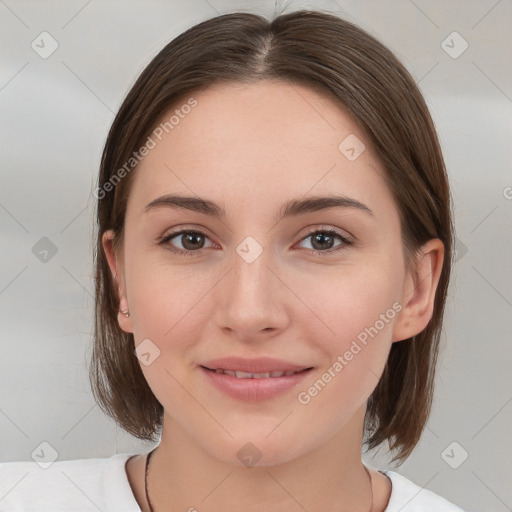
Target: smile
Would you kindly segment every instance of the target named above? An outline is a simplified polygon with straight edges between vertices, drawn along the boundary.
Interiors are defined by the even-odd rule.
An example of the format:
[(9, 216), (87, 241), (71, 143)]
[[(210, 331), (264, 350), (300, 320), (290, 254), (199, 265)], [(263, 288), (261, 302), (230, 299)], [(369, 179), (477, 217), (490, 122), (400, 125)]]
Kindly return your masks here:
[[(254, 368), (253, 371), (234, 369), (239, 365), (230, 365), (232, 369), (226, 369), (219, 365), (214, 368), (199, 364), (199, 368), (207, 383), (223, 395), (235, 400), (247, 402), (258, 402), (275, 398), (281, 395), (285, 395), (300, 386), (304, 386), (304, 379), (313, 371), (313, 367), (297, 367), (293, 369), (289, 367), (285, 369), (270, 368)], [(255, 366), (254, 361), (250, 365)]]
[(292, 371), (275, 371), (258, 373), (241, 371), (235, 370), (230, 370), (218, 368), (219, 369), (212, 369), (204, 367), (208, 370), (216, 372), (214, 373), (224, 374), (241, 379), (254, 379), (273, 378), (277, 378), (285, 376), (290, 376), (301, 372), (306, 370)]

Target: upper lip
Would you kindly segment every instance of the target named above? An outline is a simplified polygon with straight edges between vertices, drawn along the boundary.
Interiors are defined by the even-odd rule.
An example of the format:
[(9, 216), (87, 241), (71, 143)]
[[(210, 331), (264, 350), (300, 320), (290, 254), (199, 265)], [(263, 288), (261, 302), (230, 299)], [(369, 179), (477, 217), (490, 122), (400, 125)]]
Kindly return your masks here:
[(305, 365), (299, 365), (273, 358), (267, 357), (254, 358), (250, 359), (237, 357), (227, 357), (210, 360), (200, 364), (202, 366), (214, 370), (218, 369), (258, 373), (263, 373), (275, 371), (299, 371), (311, 368), (311, 366)]

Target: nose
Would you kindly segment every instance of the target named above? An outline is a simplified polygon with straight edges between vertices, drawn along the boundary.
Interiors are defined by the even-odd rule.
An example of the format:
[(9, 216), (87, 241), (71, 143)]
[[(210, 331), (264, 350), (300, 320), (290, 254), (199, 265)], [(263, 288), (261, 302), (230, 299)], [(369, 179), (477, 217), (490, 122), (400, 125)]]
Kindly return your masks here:
[(271, 335), (276, 335), (284, 330), (289, 323), (289, 318), (287, 289), (279, 275), (279, 271), (270, 250), (263, 250), (256, 260), (249, 262), (235, 252), (232, 259), (233, 263), (231, 270), (219, 284), (216, 297), (217, 305), (215, 312), (217, 326), (244, 341), (256, 340), (260, 338), (266, 339)]

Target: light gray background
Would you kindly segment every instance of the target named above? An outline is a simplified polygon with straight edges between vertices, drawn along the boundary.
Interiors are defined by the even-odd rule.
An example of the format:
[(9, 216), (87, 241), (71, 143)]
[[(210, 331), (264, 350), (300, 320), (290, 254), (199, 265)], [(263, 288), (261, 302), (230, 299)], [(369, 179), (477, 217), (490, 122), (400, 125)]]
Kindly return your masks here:
[[(272, 16), (275, 2), (207, 1), (28, 1), (0, 0), (0, 35), (2, 54), (0, 85), (2, 182), (0, 193), (0, 215), (2, 235), (2, 261), (0, 279), (1, 356), (0, 363), (0, 461), (31, 460), (31, 454), (43, 441), (52, 444), (60, 459), (106, 457), (118, 452), (146, 452), (152, 447), (126, 435), (105, 417), (92, 399), (86, 370), (90, 354), (93, 304), (92, 231), (95, 202), (93, 194), (103, 142), (120, 103), (142, 69), (167, 42), (193, 24), (218, 14), (241, 10)], [(326, 9), (360, 25), (390, 47), (420, 83), (438, 129), (451, 181), (459, 252), (451, 283), (433, 413), (421, 441), (411, 457), (397, 471), (470, 511), (512, 511), (511, 383), (512, 255), (512, 175), (511, 171), (512, 111), (512, 4), (509, 0), (455, 1), (338, 1), (277, 3), (277, 10), (286, 12), (305, 7)], [(30, 45), (45, 30), (59, 43), (56, 51), (44, 60)], [(455, 59), (441, 44), (455, 30), (470, 46)], [(50, 238), (58, 252), (44, 263), (34, 255), (33, 248), (42, 237)], [(385, 455), (366, 459), (373, 467), (387, 468)], [(462, 49), (463, 40), (455, 38), (446, 41), (455, 53)], [(470, 456), (456, 470), (449, 466), (461, 463), (466, 453)]]

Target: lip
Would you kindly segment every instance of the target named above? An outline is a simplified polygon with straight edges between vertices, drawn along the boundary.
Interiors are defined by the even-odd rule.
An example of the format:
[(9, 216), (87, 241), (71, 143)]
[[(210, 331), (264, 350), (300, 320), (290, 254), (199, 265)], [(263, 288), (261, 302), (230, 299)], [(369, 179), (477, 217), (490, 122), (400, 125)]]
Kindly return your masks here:
[[(246, 359), (234, 357), (211, 360), (200, 365), (199, 368), (210, 384), (223, 393), (235, 399), (246, 402), (255, 402), (267, 400), (289, 391), (297, 386), (310, 374), (313, 367), (293, 364), (281, 360), (269, 358)], [(297, 372), (291, 375), (285, 375), (278, 377), (250, 378), (239, 378), (223, 373), (217, 373), (216, 369), (257, 373), (265, 373), (274, 371)]]

